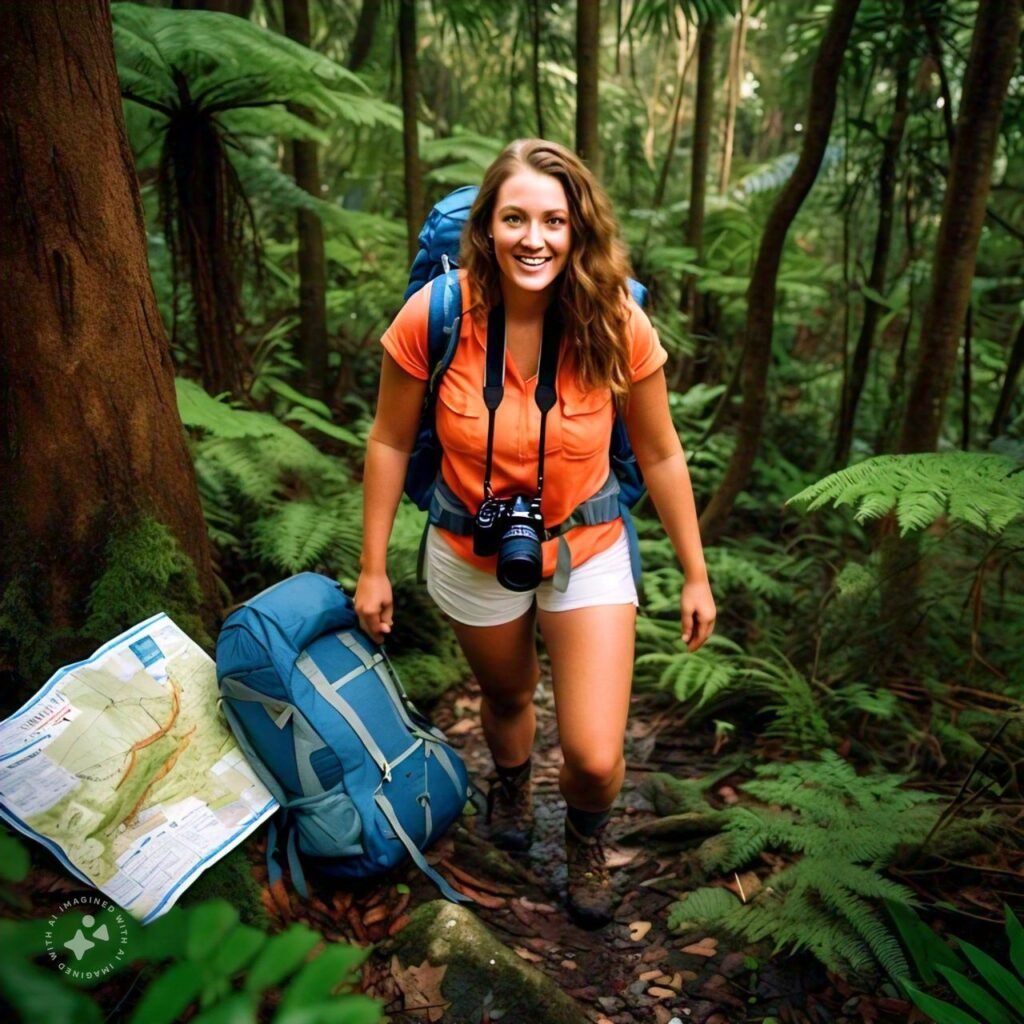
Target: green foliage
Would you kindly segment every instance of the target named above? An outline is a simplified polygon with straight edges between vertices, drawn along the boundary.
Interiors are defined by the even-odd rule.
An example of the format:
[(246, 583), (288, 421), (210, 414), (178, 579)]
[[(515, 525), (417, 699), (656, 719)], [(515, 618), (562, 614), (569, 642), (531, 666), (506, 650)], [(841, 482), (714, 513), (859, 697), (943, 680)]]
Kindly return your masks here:
[(40, 617), (33, 600), (34, 588), (28, 571), (9, 580), (0, 597), (0, 651), (16, 662), (18, 674), (25, 680), (38, 680), (46, 677), (53, 670), (53, 650), (56, 643), (69, 634), (50, 630)]
[[(125, 939), (135, 970), (148, 966), (151, 978), (130, 1015), (122, 1018), (133, 1024), (172, 1024), (194, 1009), (196, 1021), (230, 1021), (249, 1024), (268, 1019), (278, 1024), (296, 1024), (304, 1020), (329, 1020), (344, 1024), (373, 1024), (381, 1019), (381, 1007), (370, 998), (350, 992), (357, 982), (357, 969), (369, 951), (336, 943), (324, 946), (321, 936), (299, 923), (274, 936), (239, 922), (237, 910), (223, 900), (212, 900), (186, 909), (176, 907), (146, 927), (133, 926)], [(0, 992), (23, 1020), (48, 1020), (58, 1024), (91, 1024), (103, 1019), (94, 998), (60, 972), (40, 969), (32, 960), (42, 951), (41, 921), (0, 921)], [(118, 965), (104, 980), (129, 971)], [(275, 1013), (267, 1018), (266, 1007), (277, 1005)]]
[[(322, 566), (339, 571), (355, 566), (361, 541), (361, 491), (353, 485), (350, 472), (342, 461), (322, 452), (300, 434), (268, 414), (236, 409), (210, 396), (194, 382), (178, 379), (179, 411), (185, 424), (199, 435), (192, 447), (201, 496), (215, 543), (248, 553), (275, 570), (291, 573)], [(316, 414), (301, 395), (288, 415), (298, 423)]]
[(249, 844), (243, 844), (202, 872), (183, 894), (179, 901), (180, 905), (186, 907), (216, 899), (224, 900), (238, 911), (239, 919), (245, 924), (267, 931), (272, 923), (261, 897), (261, 887), (253, 878), (249, 853)]
[(35, 587), (25, 575), (11, 578), (0, 597), (0, 648), (16, 656), (18, 672), (30, 693), (55, 670), (55, 659), (68, 653), (65, 648), (80, 651), (84, 644), (105, 641), (153, 614), (164, 611), (197, 642), (206, 647), (213, 647), (200, 614), (203, 599), (192, 562), (183, 552), (169, 529), (148, 515), (130, 524), (111, 524), (111, 532), (87, 601), (88, 618), (80, 628), (53, 629), (41, 619), (34, 598)]
[[(899, 931), (900, 937), (911, 956), (918, 975), (929, 988), (936, 986), (938, 973), (969, 1012), (923, 991), (909, 979), (902, 979), (901, 985), (916, 1005), (938, 1024), (1024, 1024), (1024, 928), (1009, 906), (1005, 906), (1005, 932), (1013, 970), (1008, 969), (992, 957), (968, 942), (960, 940), (959, 947), (967, 962), (943, 942), (907, 907), (889, 904), (888, 909)], [(977, 980), (967, 977), (970, 967), (974, 968)]]
[(807, 949), (830, 968), (844, 974), (869, 973), (880, 966), (893, 978), (905, 978), (910, 971), (899, 945), (877, 909), (882, 899), (912, 906), (916, 901), (911, 891), (883, 876), (882, 870), (928, 836), (937, 819), (936, 795), (905, 789), (905, 777), (877, 772), (860, 777), (851, 765), (833, 753), (825, 751), (820, 761), (762, 765), (741, 789), (758, 803), (742, 803), (713, 813), (722, 831), (702, 842), (694, 857), (704, 874), (717, 874), (737, 870), (766, 850), (799, 855), (796, 861), (768, 879), (765, 888), (745, 904), (720, 889), (699, 889), (671, 907), (669, 921), (672, 929), (715, 925), (753, 941), (771, 937), (777, 951)]
[(166, 612), (184, 631), (201, 645), (212, 646), (199, 614), (202, 597), (193, 565), (166, 526), (149, 517), (143, 517), (135, 525), (113, 533), (107, 545), (103, 571), (91, 588), (88, 604), (89, 616), (81, 630), (83, 636), (104, 641), (157, 612)]
[(1015, 519), (1024, 514), (1024, 474), (1019, 463), (1000, 455), (948, 452), (875, 457), (827, 477), (791, 498), (790, 502), (811, 512), (828, 503), (855, 506), (855, 517), (860, 521), (881, 517), (895, 509), (902, 534), (927, 527), (945, 513), (952, 523), (965, 523), (987, 533), (1000, 534)]
[(244, 110), (244, 117), (236, 113), (233, 127), (248, 134), (310, 138), (310, 127), (285, 109), (285, 103), (299, 104), (331, 119), (332, 123), (386, 125), (400, 131), (401, 119), (397, 109), (372, 97), (362, 81), (338, 63), (247, 20), (213, 12), (181, 11), (120, 3), (113, 8), (114, 40), (123, 92), (128, 99), (168, 116), (179, 105), (183, 81), (190, 95), (217, 112)]

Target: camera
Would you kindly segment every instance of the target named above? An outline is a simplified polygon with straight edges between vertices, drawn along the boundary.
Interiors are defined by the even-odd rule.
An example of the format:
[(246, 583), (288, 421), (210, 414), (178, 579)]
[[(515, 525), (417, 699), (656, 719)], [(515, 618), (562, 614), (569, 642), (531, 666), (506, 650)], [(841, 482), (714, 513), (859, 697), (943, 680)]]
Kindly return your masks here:
[(540, 584), (542, 569), (541, 541), (544, 531), (540, 497), (516, 496), (508, 499), (486, 498), (480, 507), (474, 520), (473, 537), (474, 554), (483, 557), (497, 554), (496, 580), (505, 588), (517, 592), (529, 591)]

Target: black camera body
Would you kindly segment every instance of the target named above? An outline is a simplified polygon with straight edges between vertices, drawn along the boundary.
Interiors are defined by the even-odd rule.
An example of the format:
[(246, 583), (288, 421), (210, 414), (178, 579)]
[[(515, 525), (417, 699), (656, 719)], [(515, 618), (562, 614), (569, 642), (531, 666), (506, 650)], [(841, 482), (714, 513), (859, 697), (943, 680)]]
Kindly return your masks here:
[(534, 589), (540, 583), (543, 563), (541, 548), (544, 531), (540, 496), (529, 498), (520, 495), (508, 499), (486, 498), (479, 508), (474, 520), (473, 535), (473, 548), (476, 555), (482, 557), (497, 555), (496, 578), (501, 585), (514, 592), (522, 592)]

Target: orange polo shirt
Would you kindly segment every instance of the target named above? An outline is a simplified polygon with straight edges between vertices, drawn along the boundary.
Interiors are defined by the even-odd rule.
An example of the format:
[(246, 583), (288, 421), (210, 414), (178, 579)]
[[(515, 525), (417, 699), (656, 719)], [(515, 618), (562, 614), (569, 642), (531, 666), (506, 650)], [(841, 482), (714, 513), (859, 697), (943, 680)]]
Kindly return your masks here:
[[(584, 391), (578, 384), (571, 338), (562, 342), (556, 379), (557, 402), (547, 414), (542, 512), (546, 528), (562, 523), (578, 505), (599, 490), (609, 476), (609, 447), (615, 411), (610, 389)], [(459, 343), (452, 362), (441, 381), (436, 408), (436, 427), (443, 450), (441, 472), (446, 483), (472, 514), (483, 499), (488, 417), (482, 394), (485, 373), (486, 324), (478, 324), (468, 312), (471, 302), (465, 271), (460, 273), (463, 308)], [(535, 495), (541, 413), (535, 402), (536, 374), (525, 381), (507, 354), (504, 397), (496, 413), (491, 487), (498, 498)], [(428, 325), (430, 285), (411, 296), (381, 339), (384, 347), (401, 368), (421, 381), (428, 378)], [(659, 369), (668, 357), (644, 311), (630, 299), (629, 337), (631, 381), (639, 381)], [(574, 528), (565, 535), (575, 567), (615, 543), (622, 531), (621, 519), (608, 523)], [(440, 531), (457, 555), (484, 571), (495, 572), (496, 556), (480, 557), (473, 553), (472, 538)], [(543, 543), (543, 577), (555, 574), (558, 539)]]

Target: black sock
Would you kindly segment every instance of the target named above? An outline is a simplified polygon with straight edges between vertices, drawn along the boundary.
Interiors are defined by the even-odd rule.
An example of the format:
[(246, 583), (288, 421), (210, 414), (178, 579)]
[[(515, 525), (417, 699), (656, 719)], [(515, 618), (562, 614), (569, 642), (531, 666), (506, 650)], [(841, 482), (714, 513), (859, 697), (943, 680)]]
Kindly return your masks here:
[(532, 761), (529, 756), (522, 764), (511, 767), (505, 767), (495, 764), (498, 780), (508, 789), (516, 789), (524, 784), (530, 777), (532, 765)]
[(567, 805), (567, 819), (577, 834), (586, 837), (590, 837), (596, 834), (607, 822), (610, 818), (611, 812), (610, 808), (603, 811), (593, 812), (583, 810)]

